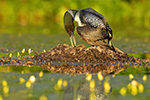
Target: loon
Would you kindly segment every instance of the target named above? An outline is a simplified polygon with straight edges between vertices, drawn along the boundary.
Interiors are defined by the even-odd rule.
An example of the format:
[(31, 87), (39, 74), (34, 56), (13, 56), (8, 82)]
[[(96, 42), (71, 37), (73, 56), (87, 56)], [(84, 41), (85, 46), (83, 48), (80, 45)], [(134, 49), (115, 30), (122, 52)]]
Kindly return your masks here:
[(72, 46), (76, 46), (76, 42), (74, 34), (75, 24), (74, 26), (74, 21), (78, 22), (78, 26), (76, 27), (76, 31), (81, 38), (86, 42), (89, 44), (96, 46), (100, 46), (111, 49), (111, 50), (115, 51), (115, 48), (114, 48), (112, 43), (111, 40), (113, 36), (111, 28), (108, 23), (106, 19), (103, 15), (99, 14), (98, 12), (91, 8), (85, 8), (87, 9), (79, 10), (69, 10), (65, 12), (64, 17), (64, 25), (65, 29), (68, 34), (70, 38), (70, 41)]

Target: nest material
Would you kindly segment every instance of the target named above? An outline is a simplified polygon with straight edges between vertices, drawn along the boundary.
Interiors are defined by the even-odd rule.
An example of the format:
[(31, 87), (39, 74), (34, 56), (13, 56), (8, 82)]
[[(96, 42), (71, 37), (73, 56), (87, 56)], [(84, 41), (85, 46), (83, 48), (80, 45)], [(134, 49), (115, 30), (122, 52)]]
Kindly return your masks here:
[[(42, 62), (41, 67), (45, 67), (44, 68), (56, 73), (67, 73), (78, 74), (82, 74), (87, 72), (92, 73), (96, 73), (100, 72), (105, 73), (114, 73), (125, 69), (128, 64), (128, 62), (133, 62), (137, 61), (137, 59), (127, 55), (126, 53), (122, 51), (117, 48), (115, 48), (117, 52), (113, 52), (112, 50), (104, 48), (99, 46), (95, 47), (88, 47), (87, 49), (85, 45), (79, 45), (75, 47), (70, 46), (66, 44), (60, 44), (54, 47), (50, 50), (44, 53), (39, 54), (34, 56), (33, 59), (34, 61), (38, 62)], [(56, 61), (55, 62), (55, 63), (52, 62)], [(79, 64), (74, 64), (77, 63)]]

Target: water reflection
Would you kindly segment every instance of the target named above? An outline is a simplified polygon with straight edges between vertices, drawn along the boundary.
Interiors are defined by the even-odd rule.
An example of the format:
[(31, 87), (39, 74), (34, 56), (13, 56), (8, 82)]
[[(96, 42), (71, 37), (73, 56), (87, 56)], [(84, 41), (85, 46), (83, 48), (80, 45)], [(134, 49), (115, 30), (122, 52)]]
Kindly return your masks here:
[(106, 81), (101, 81), (96, 78), (97, 79), (93, 79), (89, 81), (88, 81), (85, 79), (83, 79), (74, 83), (75, 82), (70, 82), (70, 83), (66, 88), (64, 92), (64, 95), (63, 100), (103, 100), (109, 97), (110, 94), (112, 90), (112, 86), (111, 88), (110, 85), (108, 87), (109, 82), (108, 84), (105, 83), (109, 81), (104, 80)]
[[(149, 97), (149, 91), (150, 93), (149, 86), (149, 82), (150, 78), (149, 75), (135, 74), (134, 73), (133, 76), (132, 80), (130, 80), (127, 72), (120, 72), (123, 74), (117, 75), (109, 75), (103, 74), (102, 76), (99, 74), (94, 75), (90, 74), (78, 75), (63, 74), (49, 73), (44, 73), (44, 71), (42, 76), (39, 72), (29, 73), (23, 73), (20, 71), (17, 72), (15, 71), (6, 72), (5, 70), (0, 72), (0, 95), (3, 99), (4, 100), (16, 100), (43, 100), (39, 98), (46, 98), (45, 100), (106, 100), (104, 99), (111, 100), (119, 100), (123, 99), (125, 100), (130, 98), (130, 100), (145, 100), (146, 97)], [(31, 83), (29, 83), (29, 82), (34, 75), (35, 81)], [(126, 69), (129, 70), (133, 73), (135, 69)], [(137, 91), (132, 91), (135, 87)], [(7, 95), (7, 92), (9, 96), (4, 96)], [(8, 89), (9, 87), (9, 91), (8, 93)], [(16, 66), (11, 66), (14, 67)]]

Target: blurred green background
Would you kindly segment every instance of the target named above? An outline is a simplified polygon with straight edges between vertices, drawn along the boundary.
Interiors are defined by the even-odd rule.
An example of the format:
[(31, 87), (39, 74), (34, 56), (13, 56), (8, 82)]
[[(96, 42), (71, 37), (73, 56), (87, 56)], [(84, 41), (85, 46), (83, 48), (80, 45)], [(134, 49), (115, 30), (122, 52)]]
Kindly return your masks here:
[[(23, 33), (63, 33), (65, 32), (63, 25), (63, 14), (69, 9), (73, 9), (78, 10), (90, 7), (94, 9), (106, 17), (107, 20), (113, 30), (115, 35), (120, 35), (119, 32), (128, 29), (126, 32), (120, 34), (128, 35), (126, 34), (131, 35), (131, 31), (129, 30), (132, 30), (132, 34), (136, 34), (140, 36), (141, 34), (145, 36), (150, 36), (149, 34), (150, 28), (150, 0), (0, 0), (0, 33), (14, 33), (18, 32)], [(142, 32), (143, 33), (139, 32), (139, 27)]]

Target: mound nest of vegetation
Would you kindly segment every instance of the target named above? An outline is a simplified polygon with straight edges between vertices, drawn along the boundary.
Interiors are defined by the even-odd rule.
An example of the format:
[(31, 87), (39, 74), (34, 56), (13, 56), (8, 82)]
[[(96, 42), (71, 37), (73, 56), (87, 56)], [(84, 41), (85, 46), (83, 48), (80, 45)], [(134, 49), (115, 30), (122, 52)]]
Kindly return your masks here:
[(88, 48), (84, 45), (79, 45), (75, 47), (70, 46), (66, 44), (60, 44), (54, 47), (50, 50), (44, 53), (39, 54), (35, 55), (32, 59), (37, 64), (46, 69), (56, 73), (66, 73), (79, 74), (88, 73), (86, 72), (93, 73), (98, 73), (98, 72), (110, 74), (111, 73), (115, 73), (125, 69), (129, 64), (130, 63), (136, 62), (140, 62), (140, 59), (136, 58), (131, 57), (133, 56), (129, 56), (124, 52), (123, 52), (117, 48), (115, 48), (117, 52), (113, 52), (112, 50), (97, 46), (98, 47), (88, 47)]

